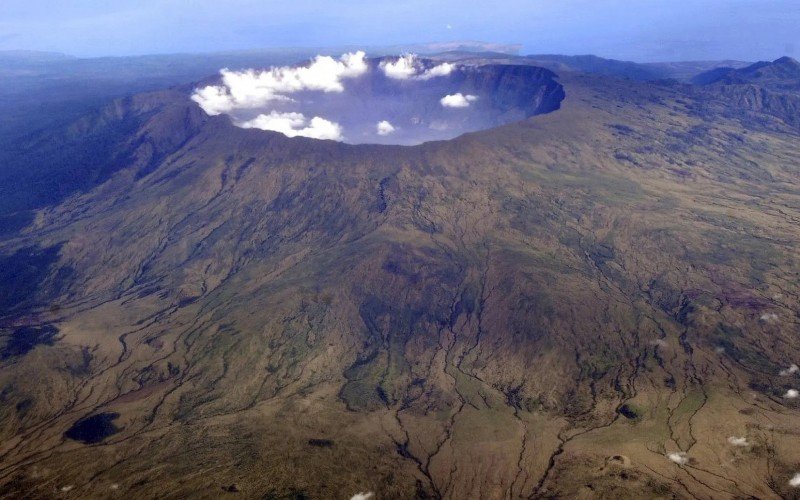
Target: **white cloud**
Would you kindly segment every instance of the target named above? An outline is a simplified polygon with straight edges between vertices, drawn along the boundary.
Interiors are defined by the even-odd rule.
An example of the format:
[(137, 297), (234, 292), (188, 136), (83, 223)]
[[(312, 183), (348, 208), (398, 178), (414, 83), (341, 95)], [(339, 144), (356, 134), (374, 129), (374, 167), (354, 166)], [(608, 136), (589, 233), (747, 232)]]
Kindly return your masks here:
[(417, 74), (416, 60), (416, 56), (412, 54), (408, 54), (403, 56), (402, 56), (395, 61), (385, 60), (380, 63), (380, 67), (387, 77), (397, 79), (407, 79)]
[(793, 487), (800, 487), (800, 473), (795, 473), (795, 474), (789, 481), (789, 485)]
[(442, 64), (438, 65), (431, 68), (419, 76), (419, 79), (426, 80), (435, 77), (446, 76), (450, 74), (454, 69), (454, 65), (447, 63)]
[(352, 496), (350, 500), (368, 500), (374, 497), (374, 493), (370, 492), (365, 493), (361, 492), (358, 493)]
[(456, 108), (465, 108), (469, 106), (471, 102), (477, 101), (477, 96), (471, 95), (464, 95), (460, 93), (455, 93), (457, 94), (447, 95), (440, 100), (440, 104), (445, 107)]
[(440, 64), (426, 70), (421, 62), (415, 54), (407, 54), (394, 60), (384, 59), (379, 66), (387, 78), (406, 80), (406, 79), (427, 80), (436, 77), (449, 75), (455, 68), (454, 64), (446, 63)]
[(798, 390), (794, 389), (791, 389), (787, 390), (783, 397), (787, 399), (795, 399), (799, 397), (800, 396), (800, 392)]
[(734, 446), (743, 447), (751, 446), (750, 445), (750, 444), (745, 437), (738, 437), (732, 436), (728, 438), (729, 445), (730, 444)]
[(253, 128), (279, 132), (289, 137), (299, 136), (322, 139), (342, 140), (342, 129), (339, 124), (320, 117), (314, 117), (309, 121), (302, 113), (290, 112), (284, 113), (273, 111), (268, 114), (262, 114), (251, 120), (239, 123), (241, 128)]
[(760, 319), (765, 322), (775, 322), (779, 319), (777, 314), (775, 313), (766, 313), (762, 315), (761, 314)]
[(233, 108), (233, 100), (227, 88), (223, 86), (206, 86), (206, 87), (195, 89), (191, 99), (199, 104), (202, 109), (210, 116), (214, 116), (231, 111)]
[(781, 376), (788, 376), (797, 373), (800, 369), (797, 364), (791, 364), (788, 368), (780, 371), (779, 374)]
[(199, 104), (206, 113), (213, 116), (239, 109), (255, 109), (264, 106), (273, 101), (284, 101), (292, 99), (285, 95), (306, 90), (328, 92), (340, 92), (344, 90), (342, 79), (357, 77), (366, 73), (368, 68), (363, 50), (358, 52), (345, 54), (337, 60), (328, 56), (316, 56), (307, 66), (293, 67), (273, 67), (263, 71), (249, 70), (238, 72), (225, 69), (221, 71), (223, 85), (209, 86), (195, 90), (192, 99)]
[[(360, 76), (368, 71), (365, 52), (360, 51), (342, 55), (338, 60), (328, 56), (317, 56), (306, 65), (297, 67), (273, 67), (263, 71), (249, 70), (236, 72), (225, 69), (221, 70), (222, 84), (195, 89), (191, 98), (209, 115), (229, 114), (239, 110), (269, 109), (270, 105), (276, 102), (293, 102), (291, 94), (302, 91), (341, 92), (345, 89), (343, 80)], [(273, 109), (247, 121), (234, 122), (238, 127), (277, 131), (290, 137), (301, 136), (322, 139), (342, 140), (342, 129), (339, 124), (320, 117), (314, 117), (309, 120), (300, 112), (280, 112)]]
[(675, 452), (667, 454), (667, 458), (677, 464), (682, 465), (687, 464), (689, 460), (685, 452)]
[(377, 134), (381, 136), (386, 136), (392, 134), (396, 130), (394, 126), (387, 120), (379, 121), (376, 126)]

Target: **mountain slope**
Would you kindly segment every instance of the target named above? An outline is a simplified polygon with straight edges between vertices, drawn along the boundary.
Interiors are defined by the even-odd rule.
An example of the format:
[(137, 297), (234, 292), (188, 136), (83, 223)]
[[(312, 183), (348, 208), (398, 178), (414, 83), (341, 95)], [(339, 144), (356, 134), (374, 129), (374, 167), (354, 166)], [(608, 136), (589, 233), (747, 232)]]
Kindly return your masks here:
[(4, 166), (0, 172), (0, 235), (11, 233), (30, 223), (36, 209), (54, 205), (75, 194), (89, 190), (103, 183), (123, 167), (137, 175), (145, 175), (147, 169), (157, 165), (167, 151), (173, 151), (193, 134), (205, 115), (200, 109), (175, 106), (176, 97), (186, 95), (177, 91), (165, 91), (117, 100), (104, 108), (83, 118), (60, 130), (39, 132), (6, 148), (0, 148), (0, 163)]
[[(560, 110), (513, 125), (414, 147), (344, 145), (233, 127), (226, 118), (197, 116), (188, 135), (178, 133), (197, 109), (186, 95), (173, 95), (131, 135), (164, 146), (160, 155), (136, 155), (90, 191), (38, 212), (33, 226), (0, 242), (2, 288), (22, 295), (0, 312), (5, 342), (0, 379), (0, 485), (6, 496), (54, 496), (64, 487), (81, 496), (106, 496), (115, 489), (137, 496), (217, 496), (225, 489), (266, 498), (337, 498), (371, 490), (384, 497), (537, 497), (564, 496), (766, 498), (792, 495), (788, 482), (800, 458), (796, 400), (783, 397), (798, 375), (779, 373), (798, 358), (800, 174), (796, 130), (774, 121), (756, 128), (728, 113), (726, 101), (687, 92), (681, 87), (575, 75), (562, 77), (567, 96)], [(139, 96), (142, 111), (160, 94)], [(728, 437), (745, 437), (748, 446), (731, 445)]]

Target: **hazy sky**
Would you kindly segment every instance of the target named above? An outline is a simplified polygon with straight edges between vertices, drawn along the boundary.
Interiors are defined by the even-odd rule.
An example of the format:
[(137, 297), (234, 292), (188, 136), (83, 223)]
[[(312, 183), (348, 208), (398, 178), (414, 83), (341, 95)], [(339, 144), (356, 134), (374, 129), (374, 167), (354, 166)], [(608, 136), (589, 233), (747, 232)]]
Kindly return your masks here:
[(50, 50), (85, 56), (217, 51), (280, 46), (388, 45), (421, 42), (472, 40), (523, 44), (523, 53), (597, 54), (602, 56), (641, 61), (733, 58), (747, 60), (773, 59), (782, 55), (800, 56), (800, 0), (440, 0), (278, 0), (0, 0), (0, 49)]

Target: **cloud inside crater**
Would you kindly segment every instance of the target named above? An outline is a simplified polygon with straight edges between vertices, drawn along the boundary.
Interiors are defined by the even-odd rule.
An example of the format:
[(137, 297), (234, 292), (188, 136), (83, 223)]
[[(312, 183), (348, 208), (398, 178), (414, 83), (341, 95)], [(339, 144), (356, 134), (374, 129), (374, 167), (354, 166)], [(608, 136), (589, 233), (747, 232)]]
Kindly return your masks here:
[[(369, 61), (362, 50), (345, 54), (340, 57), (318, 56), (299, 66), (282, 66), (265, 69), (221, 70), (218, 82), (197, 87), (190, 97), (210, 116), (227, 115), (236, 127), (278, 132), (290, 137), (304, 137), (345, 141), (368, 137), (379, 143), (413, 143), (430, 138), (440, 138), (494, 124), (491, 118), (476, 113), (455, 115), (447, 108), (466, 108), (478, 99), (477, 95), (459, 92), (467, 80), (458, 76), (463, 67), (447, 62), (434, 62), (412, 54)], [(376, 83), (372, 77), (381, 78)]]
[(302, 113), (290, 112), (284, 113), (273, 111), (268, 114), (261, 114), (253, 119), (239, 123), (240, 127), (280, 132), (289, 137), (299, 136), (320, 139), (340, 140), (342, 136), (342, 127), (338, 124), (320, 117), (314, 117), (309, 121)]
[(428, 68), (425, 67), (416, 55), (412, 54), (407, 54), (394, 60), (385, 60), (381, 62), (379, 66), (387, 78), (402, 80), (412, 79), (417, 80), (426, 80), (437, 77), (449, 75), (455, 68), (454, 64), (444, 63)]
[[(252, 110), (267, 107), (279, 102), (292, 102), (291, 94), (303, 91), (340, 92), (344, 90), (344, 80), (364, 75), (368, 70), (365, 52), (359, 51), (342, 55), (338, 60), (328, 56), (317, 56), (308, 65), (295, 67), (286, 66), (270, 68), (262, 71), (248, 70), (238, 72), (224, 69), (220, 72), (222, 81), (220, 85), (212, 85), (196, 89), (191, 98), (208, 114), (212, 116), (244, 110)], [(271, 111), (252, 119), (235, 123), (239, 127), (278, 131), (291, 137), (302, 136), (323, 139), (342, 139), (341, 128), (338, 124), (318, 116), (308, 119), (301, 113)]]
[(192, 98), (208, 114), (213, 116), (239, 109), (252, 109), (261, 107), (273, 101), (284, 101), (291, 100), (290, 94), (307, 90), (327, 92), (342, 92), (344, 88), (343, 80), (360, 76), (368, 71), (365, 52), (360, 51), (342, 55), (338, 60), (328, 56), (317, 56), (306, 66), (292, 67), (288, 66), (271, 68), (263, 71), (249, 70), (239, 72), (221, 69), (222, 85), (209, 86), (196, 90)]
[(440, 104), (444, 107), (453, 108), (464, 108), (469, 107), (471, 103), (477, 100), (477, 96), (467, 94), (467, 95), (460, 93), (455, 93), (457, 94), (447, 95), (440, 100)]
[(384, 120), (377, 123), (376, 127), (376, 131), (378, 135), (382, 136), (386, 136), (392, 134), (396, 129), (388, 120)]

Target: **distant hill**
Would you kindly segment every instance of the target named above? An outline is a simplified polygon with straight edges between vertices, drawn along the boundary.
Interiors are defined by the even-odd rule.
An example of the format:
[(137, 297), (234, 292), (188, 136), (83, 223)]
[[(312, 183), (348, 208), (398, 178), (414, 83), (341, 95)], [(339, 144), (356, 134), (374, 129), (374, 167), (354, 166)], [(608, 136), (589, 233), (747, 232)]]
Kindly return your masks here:
[(691, 82), (693, 78), (702, 73), (718, 68), (722, 67), (734, 69), (741, 68), (752, 63), (749, 62), (734, 60), (723, 60), (719, 61), (693, 61), (671, 62), (663, 62), (643, 63), (644, 66), (652, 68), (669, 76), (667, 77), (673, 79), (683, 82)]
[(0, 50), (0, 62), (5, 63), (14, 62), (40, 63), (45, 62), (62, 61), (71, 59), (75, 59), (75, 57), (65, 54), (57, 52), (18, 50)]
[(698, 75), (692, 80), (696, 85), (701, 85), (704, 92), (711, 93), (732, 102), (731, 112), (747, 113), (752, 112), (769, 114), (778, 118), (793, 126), (800, 127), (800, 63), (791, 57), (782, 57), (771, 62), (766, 61), (758, 62), (742, 68), (718, 68)]
[(579, 55), (571, 56), (542, 54), (524, 56), (530, 61), (557, 70), (559, 69), (626, 78), (634, 80), (656, 80), (670, 77), (669, 73), (659, 67), (646, 65), (633, 62), (602, 58), (594, 55)]
[(786, 56), (772, 61), (762, 61), (741, 68), (723, 67), (699, 74), (693, 79), (694, 83), (706, 85), (713, 84), (735, 85), (752, 84), (775, 90), (789, 91), (793, 90), (800, 91), (800, 62), (790, 57)]
[(539, 54), (520, 56), (499, 52), (449, 51), (436, 56), (450, 60), (465, 60), (473, 62), (486, 61), (504, 61), (509, 64), (530, 64), (544, 67), (556, 72), (579, 72), (642, 81), (650, 81), (671, 79), (683, 82), (688, 82), (697, 75), (715, 68), (723, 67), (738, 68), (751, 64), (739, 61), (698, 61), (641, 63), (604, 58), (593, 55), (569, 55)]
[(455, 41), (451, 42), (437, 42), (418, 44), (378, 47), (371, 52), (388, 53), (415, 52), (421, 54), (430, 54), (453, 51), (457, 52), (480, 53), (485, 53), (489, 52), (500, 53), (507, 55), (518, 55), (522, 47), (520, 44), (507, 44), (491, 43), (476, 41)]

